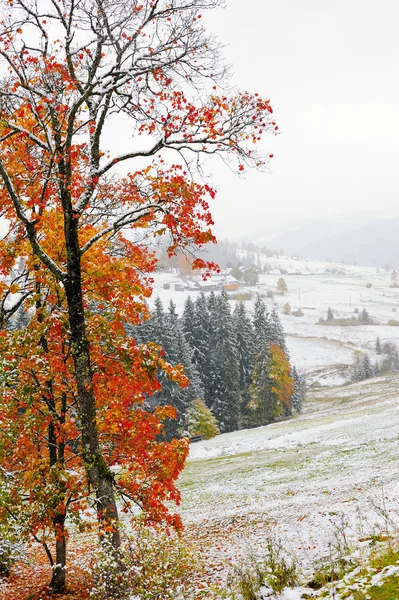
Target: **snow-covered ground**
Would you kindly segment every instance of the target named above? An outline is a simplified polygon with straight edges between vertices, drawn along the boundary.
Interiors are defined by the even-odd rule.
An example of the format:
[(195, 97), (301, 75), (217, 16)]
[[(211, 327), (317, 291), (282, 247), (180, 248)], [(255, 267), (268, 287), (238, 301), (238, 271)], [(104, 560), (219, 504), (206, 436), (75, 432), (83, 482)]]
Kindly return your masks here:
[[(263, 295), (269, 309), (275, 308), (279, 312), (287, 337), (287, 343), (293, 364), (306, 373), (309, 383), (318, 382), (324, 386), (339, 385), (348, 379), (349, 367), (353, 361), (353, 355), (356, 350), (368, 351), (373, 362), (376, 358), (374, 348), (377, 335), (382, 342), (391, 341), (399, 342), (399, 327), (386, 324), (391, 320), (399, 320), (399, 289), (391, 288), (391, 272), (371, 268), (285, 258), (268, 258), (260, 256), (259, 260), (263, 264), (267, 262), (271, 268), (290, 270), (301, 270), (301, 275), (260, 274), (259, 285), (247, 289)], [(155, 274), (155, 281), (153, 299), (159, 294), (165, 306), (172, 299), (181, 315), (188, 294), (195, 300), (199, 292), (174, 290), (175, 283), (182, 283), (178, 274), (160, 272)], [(328, 307), (332, 308), (335, 318), (349, 318), (366, 308), (376, 324), (355, 326), (328, 326), (319, 324), (320, 317), (326, 318)], [(283, 296), (276, 292), (277, 280), (282, 276), (285, 280), (289, 289)], [(300, 308), (304, 316), (285, 315), (282, 309), (287, 302), (293, 312)], [(253, 307), (253, 299), (245, 303), (250, 312)], [(275, 294), (272, 299), (266, 297), (267, 292)], [(171, 285), (168, 291), (163, 288), (165, 283)], [(330, 273), (318, 273), (327, 268)]]
[(386, 510), (389, 517), (399, 525), (399, 462), (398, 447), (399, 425), (399, 376), (395, 375), (341, 387), (312, 390), (303, 413), (295, 418), (264, 427), (221, 435), (211, 440), (192, 444), (189, 461), (180, 479), (183, 498), (181, 512), (187, 527), (217, 565), (225, 557), (236, 561), (249, 552), (262, 554), (265, 550), (266, 539), (271, 534), (281, 539), (286, 548), (295, 553), (305, 574), (310, 576), (315, 561), (329, 556), (330, 549), (344, 534), (353, 545), (385, 521), (380, 512)]

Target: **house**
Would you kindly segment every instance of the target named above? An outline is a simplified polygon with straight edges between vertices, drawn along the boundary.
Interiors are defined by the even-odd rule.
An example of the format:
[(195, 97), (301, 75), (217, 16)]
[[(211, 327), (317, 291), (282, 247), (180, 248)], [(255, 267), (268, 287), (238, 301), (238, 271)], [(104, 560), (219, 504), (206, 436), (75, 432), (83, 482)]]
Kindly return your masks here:
[(194, 289), (198, 291), (206, 292), (210, 291), (214, 291), (218, 289), (218, 282), (212, 279), (207, 279), (209, 280), (199, 280), (194, 283)]
[(224, 279), (222, 284), (223, 290), (228, 291), (237, 291), (239, 288), (239, 281), (234, 277), (230, 275)]

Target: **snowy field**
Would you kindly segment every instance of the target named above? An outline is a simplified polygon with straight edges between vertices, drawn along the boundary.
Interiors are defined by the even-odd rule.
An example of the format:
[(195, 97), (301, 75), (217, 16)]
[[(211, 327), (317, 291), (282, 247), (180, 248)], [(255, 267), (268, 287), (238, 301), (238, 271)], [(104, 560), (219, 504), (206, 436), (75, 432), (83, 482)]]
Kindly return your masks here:
[[(259, 262), (267, 262), (272, 269), (299, 270), (304, 274), (261, 274), (258, 285), (245, 290), (264, 295), (268, 310), (274, 308), (279, 312), (287, 337), (287, 344), (293, 364), (306, 374), (309, 384), (317, 382), (323, 386), (340, 385), (349, 379), (349, 366), (353, 363), (353, 355), (356, 350), (368, 351), (373, 363), (376, 358), (374, 350), (377, 335), (382, 342), (391, 341), (399, 342), (399, 327), (386, 325), (389, 320), (399, 320), (399, 289), (390, 288), (391, 272), (372, 268), (343, 265), (326, 262), (302, 261), (291, 258), (265, 259)], [(199, 292), (174, 290), (175, 284), (182, 281), (177, 274), (156, 273), (153, 300), (159, 294), (166, 308), (171, 299), (176, 304), (178, 312), (182, 313), (185, 300), (190, 294), (194, 301)], [(348, 318), (356, 316), (355, 309), (360, 312), (365, 308), (375, 321), (375, 325), (345, 326), (323, 326), (318, 323), (320, 317), (326, 318), (328, 307), (332, 308), (335, 318)], [(282, 276), (285, 280), (289, 289), (283, 296), (276, 292), (277, 279)], [(300, 308), (304, 316), (285, 315), (282, 308), (288, 302), (293, 312)], [(247, 310), (251, 312), (254, 303), (246, 300)], [(272, 299), (265, 297), (268, 292), (275, 293)], [(171, 285), (169, 290), (162, 289), (165, 283)], [(319, 273), (328, 268), (331, 273)], [(232, 309), (236, 303), (232, 300)]]
[(235, 561), (249, 553), (263, 554), (269, 533), (280, 539), (286, 548), (297, 555), (304, 577), (310, 576), (316, 562), (329, 556), (330, 546), (343, 533), (354, 546), (383, 522), (379, 511), (385, 507), (392, 519), (399, 525), (399, 460), (398, 447), (399, 425), (399, 376), (395, 375), (341, 387), (312, 390), (302, 414), (294, 418), (264, 427), (221, 435), (211, 440), (192, 444), (190, 459), (179, 481), (183, 499), (181, 510), (186, 526), (210, 556), (210, 561), (218, 570), (225, 559)]

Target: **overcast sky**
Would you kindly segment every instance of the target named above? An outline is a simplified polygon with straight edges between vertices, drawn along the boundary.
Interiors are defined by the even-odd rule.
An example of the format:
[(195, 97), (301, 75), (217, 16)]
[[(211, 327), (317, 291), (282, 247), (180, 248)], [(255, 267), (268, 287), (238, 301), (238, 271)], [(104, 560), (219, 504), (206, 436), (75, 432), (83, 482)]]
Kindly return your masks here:
[(268, 233), (281, 230), (281, 224), (311, 219), (340, 217), (363, 211), (374, 211), (373, 216), (382, 218), (399, 213), (399, 1), (391, 0), (226, 0), (227, 7), (212, 14), (207, 20), (211, 28), (228, 47), (223, 51), (234, 70), (233, 82), (238, 86), (270, 98), (282, 133), (278, 138), (266, 137), (265, 148), (273, 152), (272, 171), (268, 174), (249, 172), (245, 180), (239, 180), (222, 167), (214, 169), (219, 198), (213, 206), (217, 234), (221, 237), (255, 237), (263, 231)]

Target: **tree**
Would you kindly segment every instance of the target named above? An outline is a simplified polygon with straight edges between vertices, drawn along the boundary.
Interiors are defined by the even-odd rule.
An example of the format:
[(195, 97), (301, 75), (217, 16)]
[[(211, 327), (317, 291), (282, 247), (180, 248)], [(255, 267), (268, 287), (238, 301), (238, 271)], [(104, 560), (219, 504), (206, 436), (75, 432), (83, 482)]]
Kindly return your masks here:
[[(197, 184), (191, 176), (196, 160), (209, 153), (232, 157), (239, 171), (264, 164), (263, 159), (247, 145), (258, 141), (262, 132), (277, 133), (269, 101), (246, 93), (216, 95), (225, 73), (216, 42), (201, 26), (201, 11), (218, 6), (220, 0), (157, 1), (145, 0), (139, 5), (89, 0), (83, 3), (48, 0), (44, 17), (38, 3), (28, 0), (0, 1), (0, 72), (5, 73), (0, 88), (0, 206), (10, 228), (1, 248), (2, 295), (19, 298), (10, 309), (3, 301), (3, 321), (32, 297), (42, 303), (31, 329), (50, 326), (51, 318), (58, 336), (46, 352), (45, 341), (38, 348), (37, 360), (45, 365), (33, 393), (46, 398), (46, 425), (54, 430), (58, 440), (71, 425), (59, 425), (64, 387), (48, 405), (48, 392), (53, 381), (58, 383), (56, 363), (68, 371), (67, 382), (77, 413), (66, 412), (78, 429), (77, 445), (90, 490), (94, 490), (97, 513), (103, 536), (110, 536), (114, 549), (120, 546), (116, 492), (150, 500), (157, 486), (149, 485), (145, 493), (136, 487), (137, 469), (145, 469), (140, 452), (145, 453), (146, 438), (140, 441), (135, 435), (121, 437), (119, 423), (132, 432), (140, 421), (150, 420), (147, 442), (152, 445), (162, 426), (154, 416), (143, 414), (138, 405), (159, 387), (155, 375), (159, 366), (185, 384), (179, 370), (169, 368), (155, 345), (136, 346), (133, 340), (127, 340), (123, 327), (127, 321), (137, 325), (146, 311), (143, 300), (150, 294), (149, 281), (143, 285), (137, 273), (154, 269), (156, 257), (124, 236), (123, 231), (130, 228), (139, 237), (170, 233), (169, 253), (213, 240), (207, 200), (215, 194), (209, 185)], [(171, 446), (154, 446), (153, 461), (148, 467), (156, 480), (157, 464), (170, 460), (170, 479), (176, 478), (186, 452), (183, 444)], [(106, 147), (105, 132), (114, 114), (125, 115), (126, 140), (118, 139), (121, 154)], [(137, 465), (116, 482), (110, 467), (117, 456), (127, 464)], [(22, 259), (27, 277), (12, 283), (8, 277), (18, 260)], [(117, 166), (131, 161), (133, 169), (123, 176), (118, 173)], [(207, 100), (197, 100), (196, 89), (210, 90)], [(11, 358), (13, 339), (8, 336), (4, 351)], [(57, 363), (56, 350), (62, 339), (67, 344)], [(53, 585), (59, 592), (65, 584), (61, 576)], [(164, 160), (175, 152), (177, 162), (168, 165)], [(168, 499), (179, 499), (172, 485)], [(31, 485), (35, 477), (32, 469), (26, 483)], [(203, 261), (195, 261), (192, 266), (209, 266)], [(162, 518), (167, 514), (155, 500)], [(84, 478), (80, 477), (81, 490), (85, 487)], [(37, 433), (45, 438), (42, 426)]]
[(243, 274), (243, 278), (246, 285), (253, 286), (257, 284), (259, 279), (258, 272), (256, 269), (246, 269)]
[(277, 311), (273, 307), (273, 309), (270, 315), (271, 329), (271, 341), (275, 343), (288, 355), (285, 339), (284, 331)]
[(285, 292), (288, 291), (288, 287), (284, 279), (280, 277), (277, 282), (277, 290), (282, 294), (280, 295), (284, 295)]
[(204, 439), (211, 439), (220, 433), (217, 422), (210, 409), (208, 409), (203, 401), (199, 399), (194, 399), (191, 404), (187, 413), (185, 421), (185, 429), (191, 436), (200, 435), (204, 437)]
[[(211, 409), (217, 420), (221, 432), (233, 431), (238, 428), (240, 405), (240, 390), (239, 367), (237, 352), (237, 344), (230, 309), (228, 295), (224, 290), (216, 299), (215, 318), (213, 329), (214, 341), (214, 347), (213, 361), (215, 368), (215, 378), (214, 382)], [(212, 308), (210, 312), (212, 318)]]
[(291, 369), (285, 352), (276, 344), (270, 344), (269, 346), (265, 346), (257, 356), (251, 378), (251, 384), (249, 389), (250, 395), (250, 401), (248, 405), (248, 409), (253, 425), (264, 425), (270, 423), (284, 412), (289, 412), (291, 398), (294, 392), (294, 384), (291, 374)]
[(289, 303), (285, 303), (283, 307), (283, 313), (287, 315), (290, 315), (291, 313), (291, 307)]
[(359, 317), (360, 324), (361, 323), (367, 325), (372, 323), (372, 320), (366, 308), (365, 308), (360, 312)]
[(262, 298), (257, 294), (254, 305), (253, 325), (254, 335), (254, 354), (259, 353), (272, 339), (272, 326), (270, 321), (270, 317), (267, 311), (266, 306)]
[(379, 337), (380, 336), (377, 336), (376, 341), (375, 348), (377, 355), (381, 355), (382, 351), (381, 347), (381, 343)]
[(327, 316), (327, 321), (331, 321), (334, 320), (334, 315), (332, 310), (331, 307), (328, 307)]
[(301, 412), (305, 398), (306, 394), (306, 381), (303, 375), (299, 374), (295, 366), (294, 366), (292, 370), (292, 377), (294, 386), (294, 390), (290, 401), (291, 409), (297, 413)]
[(394, 269), (391, 274), (391, 287), (397, 288), (398, 286), (399, 288), (399, 278), (398, 274)]
[(254, 356), (254, 334), (251, 322), (246, 310), (243, 301), (236, 304), (233, 315), (233, 319), (236, 341), (236, 346), (239, 369), (239, 374), (241, 401), (241, 406), (246, 406), (249, 400), (248, 391), (253, 364)]

